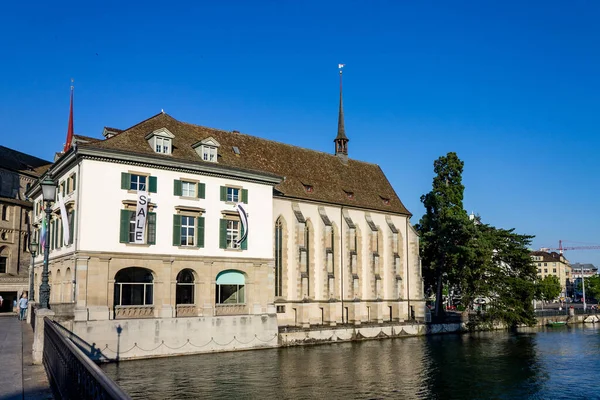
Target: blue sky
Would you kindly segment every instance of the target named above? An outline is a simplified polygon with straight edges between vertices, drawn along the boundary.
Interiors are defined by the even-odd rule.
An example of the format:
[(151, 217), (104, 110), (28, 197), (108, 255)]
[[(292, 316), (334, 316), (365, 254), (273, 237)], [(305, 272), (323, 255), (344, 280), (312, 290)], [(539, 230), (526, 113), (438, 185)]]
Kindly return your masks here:
[[(533, 246), (557, 246), (559, 240), (600, 245), (598, 126), (600, 82), (600, 3), (589, 1), (570, 2), (558, 1), (521, 2), (499, 1), (371, 1), (273, 1), (131, 2), (10, 2), (3, 5), (0, 29), (0, 120), (2, 127), (0, 144), (49, 159), (63, 145), (67, 127), (70, 78), (75, 78), (75, 132), (99, 137), (104, 125), (126, 128), (164, 109), (178, 120), (224, 129), (229, 129), (323, 151), (332, 152), (337, 123), (338, 91), (337, 63), (344, 63), (344, 101), (350, 157), (380, 164), (417, 223), (424, 211), (418, 198), (430, 190), (434, 159), (454, 150), (465, 163), (465, 208), (480, 214), (487, 223), (536, 236)], [(600, 250), (567, 252), (570, 261), (600, 263)]]

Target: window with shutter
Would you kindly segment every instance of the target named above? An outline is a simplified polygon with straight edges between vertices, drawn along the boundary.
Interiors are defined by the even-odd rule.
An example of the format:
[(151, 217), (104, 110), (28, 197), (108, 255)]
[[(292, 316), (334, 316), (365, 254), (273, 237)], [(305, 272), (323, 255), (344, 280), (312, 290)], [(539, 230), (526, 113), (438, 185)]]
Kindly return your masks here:
[(205, 184), (203, 183), (199, 183), (198, 186), (198, 198), (205, 199)]
[(156, 213), (153, 212), (149, 212), (148, 215), (147, 237), (147, 244), (152, 245), (156, 244)]
[(227, 220), (225, 219), (220, 219), (219, 246), (222, 250), (227, 248)]
[(220, 189), (220, 201), (227, 201), (227, 187), (223, 186), (221, 186)]
[(178, 180), (174, 180), (174, 195), (177, 196), (182, 196), (182, 181)]
[(181, 215), (175, 214), (173, 216), (173, 245), (176, 246), (180, 246), (181, 244)]
[(205, 229), (204, 228), (205, 222), (205, 218), (203, 217), (198, 217), (197, 220), (197, 247), (202, 248), (204, 247), (204, 233)]
[(74, 238), (75, 234), (74, 230), (75, 222), (75, 210), (72, 210), (69, 214), (69, 229), (70, 235), (69, 244), (73, 244), (74, 242)]
[(248, 190), (246, 189), (242, 189), (242, 202), (245, 204), (249, 203), (248, 202)]

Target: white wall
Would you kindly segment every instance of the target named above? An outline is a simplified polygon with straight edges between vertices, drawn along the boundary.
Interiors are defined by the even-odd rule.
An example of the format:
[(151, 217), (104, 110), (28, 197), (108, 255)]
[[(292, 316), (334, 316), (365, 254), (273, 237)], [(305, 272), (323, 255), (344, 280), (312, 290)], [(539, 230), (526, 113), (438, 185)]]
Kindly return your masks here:
[[(199, 256), (212, 256), (249, 258), (273, 258), (272, 216), (273, 212), (272, 187), (268, 185), (144, 167), (89, 160), (84, 160), (80, 177), (81, 199), (79, 208), (81, 227), (81, 234), (78, 249), (84, 251), (121, 252), (136, 254), (169, 254)], [(143, 245), (125, 244), (119, 242), (120, 210), (124, 209), (123, 200), (137, 200), (137, 194), (121, 189), (121, 173), (131, 171), (146, 173), (157, 178), (157, 193), (149, 193), (151, 203), (156, 203), (156, 245)], [(243, 251), (237, 250), (219, 249), (219, 221), (222, 217), (221, 210), (234, 210), (232, 205), (220, 201), (220, 186), (235, 185), (248, 189), (248, 203), (246, 207), (249, 222), (248, 249)], [(205, 247), (184, 249), (173, 246), (173, 216), (176, 212), (175, 206), (191, 206), (205, 209)], [(206, 185), (206, 199), (184, 199), (173, 194), (173, 181), (184, 179), (198, 180)]]

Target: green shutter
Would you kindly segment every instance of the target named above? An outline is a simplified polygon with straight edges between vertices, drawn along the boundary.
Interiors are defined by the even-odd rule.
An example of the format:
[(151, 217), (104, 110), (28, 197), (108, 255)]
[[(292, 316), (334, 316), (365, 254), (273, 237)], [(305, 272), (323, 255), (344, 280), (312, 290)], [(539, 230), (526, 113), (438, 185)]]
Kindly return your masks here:
[(120, 243), (129, 243), (129, 227), (131, 215), (131, 211), (127, 210), (120, 210)]
[(202, 248), (204, 247), (204, 234), (205, 228), (204, 230), (205, 224), (205, 218), (203, 217), (198, 217), (197, 220), (197, 247)]
[(74, 242), (74, 238), (75, 234), (74, 230), (75, 220), (75, 210), (70, 211), (69, 228), (70, 235), (69, 244), (73, 244)]
[(198, 187), (197, 196), (198, 198), (205, 199), (205, 184), (203, 183), (198, 183)]
[(121, 174), (121, 189), (128, 190), (130, 189), (131, 183), (131, 174), (123, 172)]
[(242, 189), (242, 202), (245, 204), (249, 203), (248, 202), (248, 190), (246, 189)]
[[(64, 244), (64, 230), (62, 224), (63, 223), (59, 223), (60, 227), (60, 237), (57, 248), (61, 248)], [(61, 219), (62, 221), (62, 218)]]
[(75, 173), (72, 177), (72, 190), (75, 191), (76, 189), (76, 175)]
[(220, 233), (219, 237), (220, 237), (219, 247), (222, 249), (226, 249), (227, 247), (227, 220), (221, 218), (220, 223)]
[(176, 246), (180, 246), (181, 244), (181, 215), (175, 214), (173, 216), (173, 245)]
[[(245, 240), (241, 242), (241, 249), (243, 250), (247, 250), (247, 246), (248, 238), (245, 239)], [(243, 236), (245, 231), (243, 226), (240, 221), (241, 229), (241, 235)]]
[(157, 193), (157, 177), (154, 176), (150, 176), (149, 179), (149, 190), (147, 190), (151, 193)]
[(149, 212), (148, 215), (147, 239), (147, 244), (152, 245), (156, 244), (156, 213), (152, 212)]
[(179, 180), (174, 180), (174, 195), (177, 196), (182, 196), (182, 182)]
[(220, 201), (226, 201), (227, 199), (227, 188), (225, 186), (221, 186), (220, 189)]

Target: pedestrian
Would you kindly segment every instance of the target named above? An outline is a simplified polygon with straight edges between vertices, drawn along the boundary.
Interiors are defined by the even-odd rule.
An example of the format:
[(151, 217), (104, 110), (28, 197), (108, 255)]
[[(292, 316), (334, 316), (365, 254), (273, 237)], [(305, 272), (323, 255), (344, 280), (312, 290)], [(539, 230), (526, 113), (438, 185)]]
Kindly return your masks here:
[(0, 311), (1, 311), (3, 304), (3, 298), (0, 294)]
[(19, 301), (19, 320), (23, 321), (24, 319), (25, 321), (25, 316), (27, 309), (28, 305), (28, 301), (27, 297), (25, 293), (23, 293), (22, 296)]

